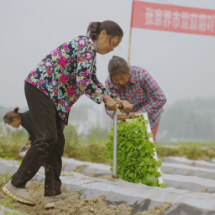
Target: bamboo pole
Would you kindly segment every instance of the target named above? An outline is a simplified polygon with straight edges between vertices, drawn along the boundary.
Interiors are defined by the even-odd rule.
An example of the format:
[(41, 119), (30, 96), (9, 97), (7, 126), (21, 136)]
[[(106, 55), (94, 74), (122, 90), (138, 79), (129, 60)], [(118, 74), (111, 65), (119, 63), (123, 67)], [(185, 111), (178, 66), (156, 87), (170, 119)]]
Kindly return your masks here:
[(132, 30), (132, 25), (133, 11), (133, 3), (134, 5), (133, 0), (132, 1), (132, 5), (131, 16), (130, 27), (129, 40), (128, 55), (128, 64), (130, 64), (130, 60), (131, 50), (131, 44)]
[(130, 25), (130, 29), (129, 42), (128, 55), (128, 64), (130, 64), (130, 60), (131, 48), (131, 40), (132, 32), (132, 28)]

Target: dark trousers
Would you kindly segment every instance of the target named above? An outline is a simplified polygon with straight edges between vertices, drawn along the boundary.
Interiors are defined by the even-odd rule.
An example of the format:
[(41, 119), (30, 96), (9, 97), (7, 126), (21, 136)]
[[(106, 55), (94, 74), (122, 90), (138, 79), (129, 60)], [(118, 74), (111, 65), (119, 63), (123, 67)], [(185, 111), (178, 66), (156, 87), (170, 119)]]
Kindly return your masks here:
[(63, 131), (63, 124), (57, 112), (53, 101), (47, 96), (35, 87), (29, 83), (25, 83), (25, 93), (31, 116), (35, 133), (36, 139), (32, 144), (25, 156), (19, 168), (12, 178), (12, 184), (16, 187), (20, 188), (24, 188), (27, 182), (32, 179), (44, 162), (45, 166), (45, 196), (52, 196), (57, 195), (61, 193), (60, 189), (61, 185), (60, 175), (61, 173), (62, 163), (61, 156), (62, 158), (65, 142)]

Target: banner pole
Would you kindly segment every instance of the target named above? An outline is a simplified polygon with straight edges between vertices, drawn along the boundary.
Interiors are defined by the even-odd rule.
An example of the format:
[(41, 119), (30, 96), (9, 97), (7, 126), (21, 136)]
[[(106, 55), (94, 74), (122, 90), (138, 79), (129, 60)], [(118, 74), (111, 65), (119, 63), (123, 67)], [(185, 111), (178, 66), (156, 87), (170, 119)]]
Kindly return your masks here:
[(130, 26), (130, 33), (129, 38), (129, 42), (128, 55), (128, 64), (130, 64), (130, 59), (131, 45), (131, 37), (132, 33), (132, 29)]
[(132, 25), (133, 11), (133, 4), (134, 4), (133, 0), (132, 1), (132, 7), (131, 14), (130, 29), (129, 40), (128, 55), (128, 64), (130, 64), (130, 60), (131, 48), (131, 43), (132, 29)]

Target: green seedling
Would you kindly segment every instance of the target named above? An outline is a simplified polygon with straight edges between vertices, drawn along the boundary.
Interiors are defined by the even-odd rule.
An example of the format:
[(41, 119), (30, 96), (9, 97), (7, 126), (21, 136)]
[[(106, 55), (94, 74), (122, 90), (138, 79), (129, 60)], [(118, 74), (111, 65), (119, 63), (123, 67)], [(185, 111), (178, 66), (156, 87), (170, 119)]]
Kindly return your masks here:
[[(147, 129), (146, 124), (149, 122), (142, 117), (132, 119), (128, 119), (123, 123), (118, 123), (117, 134), (117, 173), (123, 180), (135, 183), (142, 183), (149, 186), (156, 186), (165, 187), (165, 184), (158, 184), (158, 178), (162, 175), (156, 169), (161, 166), (162, 162), (160, 161), (156, 161), (154, 157), (153, 159), (155, 147), (153, 143), (148, 140), (152, 135), (151, 133), (147, 134)], [(109, 140), (106, 144), (106, 148), (108, 152), (107, 158), (110, 163), (112, 171), (113, 163), (113, 128), (108, 135)]]

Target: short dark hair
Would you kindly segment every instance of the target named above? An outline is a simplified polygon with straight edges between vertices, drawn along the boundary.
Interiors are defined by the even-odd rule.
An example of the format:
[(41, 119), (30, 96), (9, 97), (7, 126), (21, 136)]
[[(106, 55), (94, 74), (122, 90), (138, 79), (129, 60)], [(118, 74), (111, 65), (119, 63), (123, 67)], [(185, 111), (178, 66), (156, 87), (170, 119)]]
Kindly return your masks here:
[(114, 37), (116, 36), (123, 37), (123, 31), (121, 27), (115, 22), (114, 21), (106, 20), (107, 21), (99, 22), (91, 22), (88, 27), (87, 29), (87, 33), (91, 39), (96, 40), (101, 32), (101, 31), (106, 30), (107, 35), (111, 36), (110, 37), (110, 40)]
[(118, 56), (113, 56), (111, 60), (109, 62), (108, 67), (108, 71), (110, 76), (111, 82), (113, 77), (113, 76), (121, 73), (125, 74), (129, 74), (129, 66), (125, 59), (122, 58)]
[(4, 115), (3, 119), (5, 123), (9, 123), (13, 122), (14, 117), (15, 118), (19, 118), (20, 117), (20, 113), (19, 112), (18, 113), (19, 109), (17, 106), (13, 111), (9, 111)]

